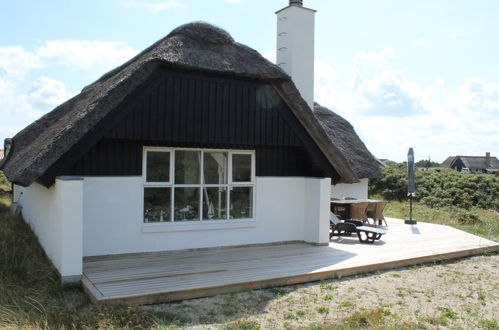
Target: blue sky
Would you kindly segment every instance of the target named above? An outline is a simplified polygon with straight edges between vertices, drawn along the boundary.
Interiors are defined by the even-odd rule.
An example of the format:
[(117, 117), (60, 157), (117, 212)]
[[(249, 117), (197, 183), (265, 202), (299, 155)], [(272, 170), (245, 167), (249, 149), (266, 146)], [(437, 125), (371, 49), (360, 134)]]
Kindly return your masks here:
[[(367, 146), (376, 156), (400, 161), (405, 159), (408, 147), (414, 147), (417, 159), (443, 160), (446, 156), (458, 154), (481, 155), (488, 151), (495, 155), (499, 154), (499, 12), (499, 1), (443, 0), (436, 1), (372, 0), (331, 1), (304, 0), (304, 6), (316, 9), (316, 53), (315, 100), (323, 105), (332, 108), (351, 122)], [(77, 93), (85, 86), (184, 23), (201, 20), (215, 24), (227, 30), (238, 41), (256, 49), (271, 60), (275, 53), (275, 11), (287, 5), (288, 0), (133, 0), (41, 1), (35, 0), (13, 1), (0, 0), (0, 129), (0, 140), (11, 136), (40, 116)]]

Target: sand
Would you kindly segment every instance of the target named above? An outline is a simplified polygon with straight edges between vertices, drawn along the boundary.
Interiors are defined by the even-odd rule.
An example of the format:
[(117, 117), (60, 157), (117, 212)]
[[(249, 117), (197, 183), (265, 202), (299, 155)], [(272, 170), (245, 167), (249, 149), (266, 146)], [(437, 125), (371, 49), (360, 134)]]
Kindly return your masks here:
[(344, 324), (363, 325), (372, 329), (372, 322), (379, 322), (380, 328), (397, 328), (403, 326), (414, 326), (430, 328), (484, 328), (497, 326), (499, 317), (499, 254), (488, 256), (478, 256), (445, 263), (430, 264), (319, 282), (291, 286), (229, 294), (174, 303), (144, 306), (146, 310), (162, 311), (177, 315), (182, 322), (178, 327), (197, 329), (217, 329), (232, 326), (259, 326), (263, 329), (275, 329), (305, 327), (313, 325), (332, 326)]

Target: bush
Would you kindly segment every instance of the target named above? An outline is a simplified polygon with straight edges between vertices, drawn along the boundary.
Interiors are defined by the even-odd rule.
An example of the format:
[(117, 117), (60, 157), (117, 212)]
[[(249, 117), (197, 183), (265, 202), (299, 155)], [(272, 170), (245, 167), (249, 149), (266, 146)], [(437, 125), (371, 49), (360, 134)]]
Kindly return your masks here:
[(0, 189), (9, 190), (10, 190), (10, 183), (7, 179), (2, 171), (0, 171)]
[(407, 197), (407, 176), (406, 165), (404, 164), (391, 163), (388, 167), (383, 168), (383, 177), (379, 179), (370, 180), (369, 187), (369, 195), (377, 194), (382, 195), (385, 199), (392, 200), (397, 200), (401, 201)]
[[(465, 209), (469, 209), (473, 207), (477, 207), (485, 209), (489, 208), (499, 210), (499, 178), (491, 175), (464, 174), (453, 170), (434, 170), (430, 171), (416, 171), (416, 193), (415, 200), (432, 207), (454, 206)], [(394, 163), (383, 169), (384, 177), (377, 180), (371, 180), (370, 185), (370, 193), (382, 195), (385, 199), (392, 200), (405, 200), (407, 197), (407, 172), (405, 164), (398, 164)]]

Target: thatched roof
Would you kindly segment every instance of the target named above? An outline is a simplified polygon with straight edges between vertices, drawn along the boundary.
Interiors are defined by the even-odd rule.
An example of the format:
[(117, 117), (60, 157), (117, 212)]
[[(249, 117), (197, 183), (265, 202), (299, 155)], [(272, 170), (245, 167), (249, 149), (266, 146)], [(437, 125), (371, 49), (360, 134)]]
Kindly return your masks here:
[(488, 164), (485, 156), (462, 156), (458, 156), (448, 157), (441, 166), (449, 167), (453, 167), (455, 163), (460, 158), (464, 166), (465, 167), (471, 169), (480, 169), (495, 168), (499, 168), (499, 161), (496, 156), (491, 156), (489, 160), (490, 163)]
[(446, 158), (441, 164), (442, 167), (448, 167), (450, 168), (452, 163), (453, 163), (456, 158), (456, 156), (450, 156)]
[(356, 182), (357, 178), (342, 155), (335, 146), (331, 146), (327, 137), (288, 75), (278, 67), (260, 55), (257, 51), (236, 42), (227, 32), (206, 23), (191, 23), (179, 27), (163, 38), (124, 64), (107, 73), (95, 82), (83, 89), (81, 93), (51, 111), (18, 133), (9, 143), (9, 151), (0, 165), (9, 180), (17, 184), (26, 186), (37, 180), (61, 157), (67, 152), (128, 95), (156, 70), (160, 66), (257, 79), (270, 83), (278, 92), (339, 174), (342, 182)]
[(357, 135), (352, 125), (346, 120), (327, 108), (315, 103), (314, 106), (314, 114), (321, 124), (323, 128), (329, 137), (332, 145), (336, 146), (347, 160), (350, 166), (358, 178), (380, 178), (382, 175), (377, 159), (372, 155)]

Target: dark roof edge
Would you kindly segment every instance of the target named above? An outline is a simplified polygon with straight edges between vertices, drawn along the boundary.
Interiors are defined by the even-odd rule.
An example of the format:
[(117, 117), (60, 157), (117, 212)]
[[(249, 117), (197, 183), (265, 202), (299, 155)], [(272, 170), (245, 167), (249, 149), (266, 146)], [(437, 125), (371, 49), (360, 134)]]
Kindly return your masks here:
[[(313, 114), (312, 111), (299, 93), (286, 93), (286, 90), (298, 91), (290, 79), (289, 81), (271, 81), (272, 85), (297, 118), (301, 124), (312, 138), (323, 154), (340, 176), (340, 183), (356, 183), (360, 181), (348, 164), (347, 160), (335, 145), (328, 143), (330, 140)], [(293, 104), (289, 101), (294, 101)], [(298, 107), (302, 109), (297, 109)]]

